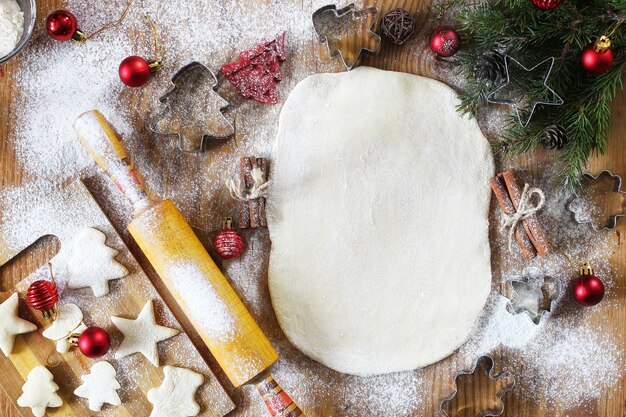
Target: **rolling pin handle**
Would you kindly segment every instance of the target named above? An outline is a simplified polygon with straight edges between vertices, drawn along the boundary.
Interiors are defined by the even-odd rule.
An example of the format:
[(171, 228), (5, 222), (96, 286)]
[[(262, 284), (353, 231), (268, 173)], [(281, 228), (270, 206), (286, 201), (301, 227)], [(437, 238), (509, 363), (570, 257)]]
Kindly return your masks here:
[(307, 417), (300, 409), (274, 379), (270, 372), (264, 372), (255, 383), (255, 385), (261, 396), (272, 417)]

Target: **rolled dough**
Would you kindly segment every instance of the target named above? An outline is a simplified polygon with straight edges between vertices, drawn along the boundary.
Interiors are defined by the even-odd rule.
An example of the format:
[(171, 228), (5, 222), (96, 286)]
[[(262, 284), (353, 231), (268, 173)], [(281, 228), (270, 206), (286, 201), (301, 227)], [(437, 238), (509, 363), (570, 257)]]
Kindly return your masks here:
[(495, 172), (490, 146), (475, 121), (460, 116), (454, 108), (458, 101), (453, 90), (439, 82), (423, 77), (362, 67), (346, 73), (313, 75), (296, 86), (283, 107), (273, 158), (272, 181), (267, 210), (272, 245), (269, 268), (269, 286), (278, 321), (290, 341), (305, 354), (339, 372), (363, 375), (409, 370), (425, 366), (448, 356), (467, 339), (488, 297), (491, 285), (490, 248), (488, 238), (489, 179)]

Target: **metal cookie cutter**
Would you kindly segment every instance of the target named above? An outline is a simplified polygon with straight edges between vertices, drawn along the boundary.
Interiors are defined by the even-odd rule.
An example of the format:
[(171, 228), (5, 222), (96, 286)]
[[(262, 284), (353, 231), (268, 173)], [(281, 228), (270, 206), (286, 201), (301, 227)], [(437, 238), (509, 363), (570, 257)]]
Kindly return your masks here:
[(378, 16), (378, 8), (370, 7), (360, 10), (355, 10), (355, 4), (351, 2), (348, 6), (338, 9), (335, 4), (323, 6), (312, 14), (313, 25), (320, 42), (326, 44), (331, 57), (339, 56), (346, 69), (351, 70), (356, 64), (363, 53), (373, 55), (380, 49), (381, 37), (372, 31)]
[(152, 131), (159, 134), (174, 135), (178, 137), (180, 150), (187, 152), (202, 152), (205, 140), (209, 138), (221, 139), (226, 138), (234, 134), (234, 128), (221, 112), (230, 104), (216, 92), (217, 80), (212, 71), (202, 64), (197, 62), (193, 62), (181, 68), (173, 77), (172, 82), (175, 86), (158, 100), (165, 106), (149, 126)]
[(616, 225), (618, 217), (626, 216), (626, 192), (621, 191), (622, 178), (613, 174), (609, 170), (604, 170), (595, 176), (588, 174), (583, 174), (582, 185), (580, 190), (576, 192), (576, 198), (570, 202), (567, 207), (574, 215), (574, 220), (580, 224), (588, 223), (595, 231), (614, 229)]
[(546, 275), (538, 268), (532, 267), (524, 270), (521, 276), (514, 278), (510, 281), (514, 294), (507, 306), (507, 310), (513, 314), (517, 314), (526, 313), (535, 324), (539, 324), (543, 315), (551, 311), (553, 305), (560, 293), (560, 282), (552, 277)]
[[(456, 417), (462, 415), (468, 415), (467, 410), (472, 410), (474, 415), (483, 417), (490, 416), (500, 416), (504, 411), (504, 405), (502, 401), (503, 395), (515, 386), (515, 379), (512, 374), (504, 370), (494, 374), (494, 359), (489, 356), (483, 356), (478, 359), (470, 369), (459, 373), (455, 378), (455, 387), (453, 393), (439, 402), (439, 414), (446, 417)], [(468, 392), (486, 392), (496, 394), (492, 398), (476, 395), (461, 396), (457, 395), (459, 391)]]

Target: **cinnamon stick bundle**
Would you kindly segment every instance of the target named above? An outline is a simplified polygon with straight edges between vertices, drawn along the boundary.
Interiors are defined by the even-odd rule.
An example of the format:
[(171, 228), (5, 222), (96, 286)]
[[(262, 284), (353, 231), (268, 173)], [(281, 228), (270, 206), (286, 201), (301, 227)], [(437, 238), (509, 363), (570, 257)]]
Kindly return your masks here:
[[(240, 201), (239, 228), (249, 228), (266, 227), (267, 223), (265, 209), (265, 197), (261, 197), (247, 201)], [(258, 158), (254, 157), (242, 157), (240, 160), (240, 171), (241, 181), (247, 190), (254, 186), (254, 180), (252, 176), (252, 170), (256, 167), (263, 173), (263, 177), (267, 180), (269, 164), (265, 158)]]
[[(490, 179), (489, 183), (498, 201), (503, 212), (508, 215), (513, 215), (516, 211), (515, 207), (508, 193), (506, 185), (502, 174), (499, 174), (495, 177)], [(526, 232), (524, 228), (517, 228), (514, 232), (515, 239), (522, 253), (523, 257), (527, 260), (533, 259), (537, 255), (537, 251)]]
[[(547, 240), (544, 230), (537, 219), (535, 215), (533, 215), (521, 221), (523, 228), (540, 256), (545, 256), (549, 254), (549, 243)], [(516, 211), (519, 206), (523, 191), (523, 187), (519, 184), (516, 173), (513, 169), (508, 169), (502, 173), (502, 176), (506, 185), (508, 193)]]

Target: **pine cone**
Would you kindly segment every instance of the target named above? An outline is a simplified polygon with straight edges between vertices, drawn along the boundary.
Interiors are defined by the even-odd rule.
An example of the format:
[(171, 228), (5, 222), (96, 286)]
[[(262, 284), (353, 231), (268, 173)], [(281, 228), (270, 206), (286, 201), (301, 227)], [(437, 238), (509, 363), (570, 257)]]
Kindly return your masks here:
[(544, 133), (541, 141), (545, 149), (549, 149), (553, 150), (556, 149), (560, 150), (566, 145), (569, 139), (568, 138), (567, 133), (563, 127), (558, 125), (554, 125), (547, 128)]
[(501, 52), (496, 49), (491, 49), (486, 51), (479, 57), (477, 59), (474, 66), (474, 76), (476, 80), (485, 84), (491, 88), (500, 86), (506, 78), (506, 70), (504, 57)]

